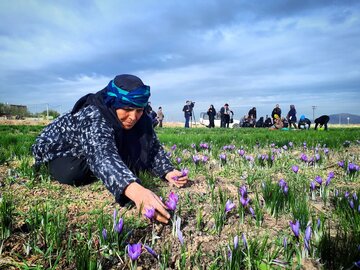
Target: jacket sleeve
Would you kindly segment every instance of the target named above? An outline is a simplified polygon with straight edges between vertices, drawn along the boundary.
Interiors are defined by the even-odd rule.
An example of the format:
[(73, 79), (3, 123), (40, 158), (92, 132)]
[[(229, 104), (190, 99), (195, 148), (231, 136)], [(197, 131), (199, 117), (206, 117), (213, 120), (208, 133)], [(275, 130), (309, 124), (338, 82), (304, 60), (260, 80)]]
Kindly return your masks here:
[(153, 174), (159, 177), (163, 178), (169, 172), (175, 169), (171, 162), (169, 158), (166, 154), (157, 137), (154, 131), (152, 139), (153, 141), (153, 146), (151, 150), (151, 157), (153, 157), (150, 162), (151, 162), (151, 170)]
[(79, 125), (80, 134), (80, 141), (84, 155), (91, 170), (95, 176), (101, 179), (108, 190), (114, 195), (117, 202), (123, 204), (129, 199), (123, 195), (125, 189), (131, 182), (139, 182), (139, 180), (129, 169), (122, 160), (118, 152), (115, 142), (114, 130), (107, 123), (98, 110), (94, 110), (85, 116)]

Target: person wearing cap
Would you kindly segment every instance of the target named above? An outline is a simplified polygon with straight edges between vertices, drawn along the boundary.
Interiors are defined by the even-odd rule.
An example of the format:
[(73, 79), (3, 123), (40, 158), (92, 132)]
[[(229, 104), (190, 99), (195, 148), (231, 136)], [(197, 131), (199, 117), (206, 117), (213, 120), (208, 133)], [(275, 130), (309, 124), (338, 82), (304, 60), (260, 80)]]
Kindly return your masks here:
[(298, 123), (298, 128), (301, 129), (308, 129), (306, 130), (310, 129), (311, 123), (311, 121), (309, 119), (304, 116), (306, 115), (301, 115), (300, 119)]
[(326, 130), (328, 129), (328, 125), (327, 125), (330, 119), (331, 118), (327, 115), (323, 115), (315, 119), (315, 128), (314, 128), (316, 131), (319, 124), (321, 129), (324, 125), (324, 129)]
[(187, 176), (182, 176), (182, 173), (174, 168), (161, 145), (154, 131), (150, 117), (144, 111), (150, 96), (150, 87), (144, 84), (141, 79), (133, 75), (124, 74), (117, 76), (103, 89), (94, 94), (88, 94), (77, 101), (72, 111), (59, 117), (45, 128), (37, 138), (32, 148), (32, 152), (35, 158), (35, 168), (39, 168), (40, 164), (46, 164), (52, 177), (61, 183), (73, 185), (80, 185), (90, 183), (96, 178), (101, 179), (105, 186), (114, 196), (116, 201), (122, 205), (130, 200), (134, 202), (139, 210), (145, 213), (146, 209), (154, 208), (156, 212), (155, 217), (158, 221), (167, 223), (170, 216), (160, 198), (150, 190), (142, 186), (138, 176), (141, 171), (150, 171), (155, 175), (163, 178), (178, 187), (184, 186), (188, 180)]
[(183, 108), (184, 115), (185, 119), (185, 123), (184, 127), (187, 128), (191, 127), (189, 125), (190, 119), (192, 116), (192, 112), (194, 105), (194, 103), (190, 101), (186, 101), (186, 103)]

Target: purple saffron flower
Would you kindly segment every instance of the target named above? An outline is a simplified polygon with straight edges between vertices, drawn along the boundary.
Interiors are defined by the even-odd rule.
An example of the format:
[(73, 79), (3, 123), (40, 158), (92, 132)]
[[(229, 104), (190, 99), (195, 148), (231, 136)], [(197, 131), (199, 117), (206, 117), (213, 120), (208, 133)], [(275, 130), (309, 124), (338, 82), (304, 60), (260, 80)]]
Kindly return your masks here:
[(246, 186), (241, 186), (239, 189), (239, 191), (242, 197), (247, 197), (247, 190)]
[(332, 178), (328, 177), (325, 183), (325, 186), (328, 186), (330, 183)]
[(318, 161), (320, 160), (321, 156), (319, 154), (315, 154), (315, 160)]
[(285, 144), (282, 148), (285, 150), (287, 150), (288, 149), (286, 145)]
[(298, 173), (299, 167), (297, 165), (293, 165), (292, 167), (292, 171), (295, 173)]
[(165, 204), (169, 210), (175, 211), (174, 210), (176, 209), (177, 203), (175, 201), (171, 200), (170, 200), (165, 203)]
[(231, 200), (227, 200), (225, 207), (225, 211), (226, 213), (232, 210), (235, 206), (235, 205)]
[(306, 154), (302, 153), (300, 156), (300, 159), (304, 162), (308, 162), (308, 158)]
[(356, 262), (355, 261), (354, 265), (359, 268), (360, 268), (360, 260)]
[(175, 143), (171, 148), (172, 151), (175, 151), (177, 147)]
[(102, 232), (102, 236), (105, 241), (107, 237), (107, 232), (106, 228), (103, 228)]
[(291, 229), (296, 237), (298, 238), (299, 236), (300, 224), (298, 220), (297, 219), (295, 223), (294, 224), (291, 220), (290, 223), (290, 225)]
[(316, 176), (315, 179), (316, 182), (320, 185), (322, 185), (322, 181), (323, 181), (321, 177), (320, 176)]
[(191, 146), (191, 148), (196, 148), (196, 144), (192, 143)]
[(131, 260), (134, 261), (138, 259), (141, 254), (142, 250), (142, 246), (141, 243), (137, 243), (139, 244), (128, 244), (128, 254)]
[(317, 223), (317, 229), (319, 229), (321, 224), (321, 222), (320, 218), (318, 218)]
[(274, 161), (275, 160), (275, 156), (273, 154), (271, 157), (271, 161)]
[(123, 218), (120, 218), (118, 222), (114, 228), (114, 231), (118, 233), (119, 234), (122, 232), (123, 228), (124, 222)]
[(178, 195), (173, 192), (171, 192), (168, 197), (170, 201), (171, 200), (172, 200), (176, 202), (177, 203), (179, 199)]
[(360, 203), (358, 207), (358, 211), (360, 214)]
[(209, 149), (209, 145), (206, 143), (200, 143), (200, 148), (205, 149)]
[(348, 171), (351, 172), (356, 171), (356, 165), (350, 162), (349, 161), (348, 167)]
[(347, 190), (344, 195), (345, 198), (348, 198), (349, 196), (349, 192)]
[(335, 177), (335, 173), (332, 171), (330, 171), (328, 175), (329, 179), (330, 177), (331, 179)]
[(353, 194), (353, 198), (356, 202), (358, 199), (356, 192), (354, 192)]
[(324, 148), (324, 153), (326, 156), (329, 152), (329, 149), (328, 148)]
[(286, 184), (283, 188), (283, 191), (286, 196), (288, 192), (288, 187)]
[(339, 161), (338, 164), (338, 166), (344, 168), (344, 163), (345, 165), (344, 161)]
[(240, 197), (240, 202), (244, 208), (245, 207), (246, 207), (250, 201), (250, 198), (248, 198)]
[(245, 152), (243, 149), (239, 149), (238, 152), (238, 153), (242, 158), (244, 156)]
[(158, 255), (153, 249), (146, 245), (144, 245), (144, 247), (153, 257), (157, 259), (158, 257)]
[(239, 238), (237, 234), (234, 238), (234, 249), (237, 249), (239, 240)]
[(198, 164), (201, 159), (198, 155), (193, 155), (192, 158), (194, 163), (197, 164)]
[(349, 204), (352, 210), (353, 208), (354, 210), (354, 202), (355, 201), (351, 200), (350, 199)]
[(311, 226), (307, 226), (306, 230), (305, 231), (305, 239), (309, 241), (310, 240), (312, 231)]
[(289, 147), (293, 147), (293, 142), (290, 142), (288, 143)]
[(149, 219), (152, 220), (154, 218), (155, 212), (155, 208), (153, 207), (149, 208), (145, 208), (145, 212), (144, 216)]
[(282, 188), (287, 185), (286, 181), (284, 179), (280, 179), (278, 183), (281, 188)]
[(178, 158), (177, 156), (176, 161), (179, 165), (182, 161), (183, 160), (179, 157)]
[(251, 214), (255, 219), (256, 217), (255, 212), (253, 208), (251, 207), (249, 207), (249, 210)]
[(310, 184), (310, 187), (311, 191), (314, 191), (316, 187), (315, 184), (315, 183), (313, 180)]
[(226, 154), (223, 153), (219, 155), (221, 161), (226, 161)]
[(203, 164), (204, 163), (208, 162), (209, 158), (207, 156), (203, 156), (202, 159)]

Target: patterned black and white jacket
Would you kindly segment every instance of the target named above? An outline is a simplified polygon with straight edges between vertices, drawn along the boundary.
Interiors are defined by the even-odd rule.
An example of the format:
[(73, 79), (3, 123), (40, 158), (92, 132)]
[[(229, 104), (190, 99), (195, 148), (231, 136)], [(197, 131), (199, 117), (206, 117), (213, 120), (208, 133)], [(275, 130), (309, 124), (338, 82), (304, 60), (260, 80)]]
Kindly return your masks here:
[[(121, 153), (116, 144), (114, 130), (102, 115), (96, 106), (91, 105), (83, 108), (74, 114), (69, 112), (58, 118), (45, 128), (36, 140), (32, 148), (32, 152), (35, 158), (36, 164), (45, 163), (60, 157), (74, 157), (85, 158), (90, 169), (96, 177), (102, 180), (106, 187), (115, 197), (118, 202), (126, 200), (123, 195), (124, 190), (131, 182), (140, 181), (134, 173), (122, 159), (120, 155)], [(159, 141), (154, 131), (153, 133), (149, 156), (150, 172), (159, 177), (163, 177), (174, 168)]]

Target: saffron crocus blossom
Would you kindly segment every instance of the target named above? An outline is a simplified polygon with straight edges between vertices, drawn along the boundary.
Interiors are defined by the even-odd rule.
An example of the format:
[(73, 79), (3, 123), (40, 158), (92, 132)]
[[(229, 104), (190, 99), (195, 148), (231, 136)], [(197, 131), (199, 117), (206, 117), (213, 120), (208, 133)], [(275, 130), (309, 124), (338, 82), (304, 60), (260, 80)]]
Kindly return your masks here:
[(128, 244), (128, 254), (131, 260), (134, 261), (138, 259), (141, 254), (142, 250), (142, 246), (141, 243), (137, 243), (139, 244)]
[(116, 232), (119, 234), (122, 232), (123, 228), (124, 222), (123, 218), (120, 218), (117, 224), (115, 225), (114, 230)]
[(339, 161), (338, 164), (338, 166), (344, 168), (344, 166), (345, 162), (343, 161)]
[(177, 147), (175, 143), (171, 148), (172, 151), (175, 151)]
[(247, 190), (246, 186), (241, 186), (239, 189), (239, 191), (242, 197), (247, 197)]
[(102, 232), (102, 236), (105, 241), (107, 237), (107, 232), (106, 228), (103, 228)]
[(329, 179), (330, 177), (331, 179), (335, 177), (335, 173), (332, 171), (330, 171), (328, 175)]
[(288, 143), (289, 147), (293, 147), (293, 142), (290, 142)]
[(316, 176), (315, 179), (316, 182), (320, 185), (322, 185), (323, 180), (322, 179), (320, 176)]
[(359, 268), (360, 268), (360, 260), (356, 262), (355, 261), (354, 265)]
[(287, 150), (288, 149), (286, 145), (285, 144), (282, 148), (285, 150)]
[(312, 229), (311, 231), (311, 226), (307, 226), (306, 230), (305, 231), (305, 236), (304, 240), (305, 246), (307, 250), (310, 250), (310, 241), (311, 235)]
[(328, 186), (330, 183), (332, 178), (328, 176), (326, 182), (325, 181), (325, 186)]
[(196, 148), (196, 144), (192, 143), (191, 146), (191, 148)]
[(209, 158), (207, 156), (203, 156), (202, 159), (203, 164), (204, 163), (208, 162)]
[(150, 247), (146, 245), (144, 245), (144, 247), (153, 257), (157, 259), (158, 258), (158, 254)]
[(149, 208), (145, 208), (145, 212), (144, 216), (149, 219), (152, 220), (154, 218), (155, 212), (155, 208), (153, 207)]
[(320, 218), (318, 218), (317, 223), (317, 229), (319, 229), (321, 224), (321, 222)]
[(314, 191), (316, 187), (315, 183), (313, 180), (310, 184), (310, 187), (311, 191)]
[(232, 210), (235, 206), (235, 205), (231, 200), (227, 200), (226, 204), (225, 205), (225, 211), (226, 213)]
[(324, 150), (323, 150), (325, 155), (328, 155), (329, 151), (329, 149), (328, 148), (324, 148)]
[(226, 154), (223, 153), (219, 155), (219, 157), (221, 161), (226, 161)]
[(299, 169), (300, 168), (296, 165), (294, 165), (292, 166), (292, 170), (294, 173), (298, 173)]
[(288, 192), (288, 187), (286, 184), (283, 188), (283, 191), (286, 196)]
[(177, 156), (176, 161), (179, 165), (182, 161), (183, 160), (179, 157), (178, 158)]
[(246, 207), (250, 201), (250, 198), (248, 198), (240, 197), (240, 202), (244, 208), (245, 207)]
[(256, 217), (255, 212), (253, 208), (251, 207), (249, 207), (249, 210), (251, 214), (255, 219)]
[(308, 162), (308, 158), (306, 154), (302, 153), (300, 156), (300, 159), (304, 162)]
[(177, 205), (178, 199), (178, 195), (177, 195), (174, 193), (172, 191), (168, 197), (168, 201), (165, 204), (168, 208), (169, 209), (173, 211), (175, 210)]
[(353, 208), (354, 210), (354, 202), (355, 201), (351, 200), (350, 199), (349, 204), (352, 210)]
[(353, 194), (353, 198), (356, 202), (358, 199), (358, 197), (355, 191)]
[(192, 158), (194, 163), (197, 164), (200, 162), (201, 158), (197, 155), (193, 155)]
[(349, 197), (349, 192), (347, 190), (344, 194), (344, 197), (347, 198)]
[(241, 157), (244, 156), (245, 152), (243, 149), (240, 149), (237, 151), (238, 153)]
[(234, 249), (237, 249), (239, 240), (239, 238), (237, 234), (234, 238)]
[(185, 169), (181, 169), (181, 176), (173, 176), (172, 179), (176, 181), (181, 177), (184, 177), (188, 175), (189, 171), (187, 168), (183, 168)]
[(296, 237), (298, 238), (299, 236), (300, 228), (300, 224), (298, 220), (296, 220), (294, 224), (291, 220), (290, 223), (290, 225), (291, 229)]
[(320, 160), (321, 156), (319, 154), (315, 154), (315, 160), (318, 161)]
[(209, 145), (206, 143), (200, 143), (200, 148), (205, 149), (209, 149)]
[(285, 195), (288, 193), (288, 186), (285, 180), (284, 179), (280, 179), (279, 181), (279, 185), (283, 191)]

